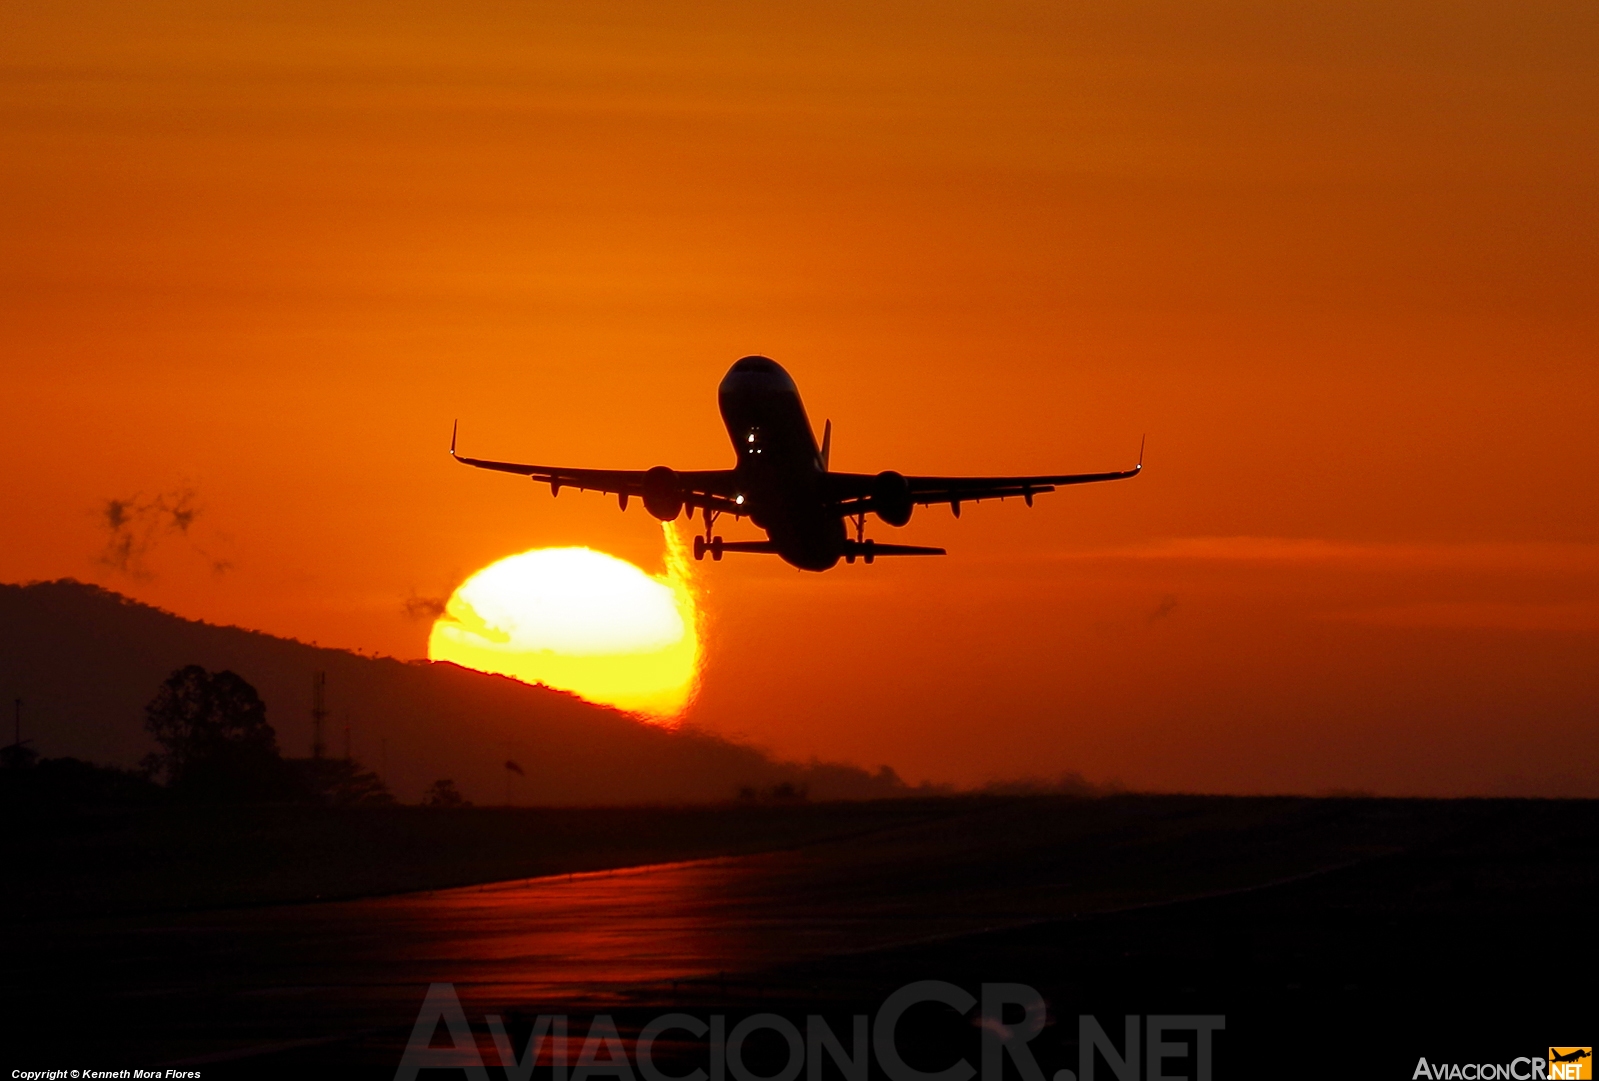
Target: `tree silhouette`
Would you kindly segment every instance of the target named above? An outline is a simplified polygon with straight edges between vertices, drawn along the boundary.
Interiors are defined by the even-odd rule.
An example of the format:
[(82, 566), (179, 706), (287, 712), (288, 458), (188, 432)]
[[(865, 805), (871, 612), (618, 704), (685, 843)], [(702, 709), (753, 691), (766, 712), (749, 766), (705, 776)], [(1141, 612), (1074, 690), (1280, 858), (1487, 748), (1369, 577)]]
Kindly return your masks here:
[(383, 781), (374, 773), (363, 770), (360, 763), (353, 759), (308, 758), (288, 760), (287, 764), (296, 777), (306, 800), (332, 806), (387, 806), (396, 802)]
[(441, 779), (434, 782), (426, 792), (423, 802), (424, 807), (447, 808), (471, 806), (471, 802), (464, 799), (451, 779)]
[(275, 732), (266, 719), (264, 703), (250, 684), (232, 671), (210, 672), (196, 664), (173, 671), (147, 706), (145, 725), (162, 749), (146, 757), (144, 765), (176, 791), (205, 802), (234, 802), (291, 797), (294, 789), (278, 750)]

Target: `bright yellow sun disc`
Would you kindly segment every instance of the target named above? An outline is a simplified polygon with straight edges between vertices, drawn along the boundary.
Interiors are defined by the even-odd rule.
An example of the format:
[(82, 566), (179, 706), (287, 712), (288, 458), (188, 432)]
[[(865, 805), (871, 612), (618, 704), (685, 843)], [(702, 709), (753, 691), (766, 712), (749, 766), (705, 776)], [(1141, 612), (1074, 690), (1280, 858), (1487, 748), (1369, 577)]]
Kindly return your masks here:
[(572, 692), (586, 699), (661, 719), (675, 718), (692, 696), (697, 678), (699, 649), (695, 609), (678, 538), (667, 528), (668, 574), (656, 577), (623, 560), (585, 547), (536, 549), (503, 559), (469, 577), (454, 593), (431, 630), (428, 657)]

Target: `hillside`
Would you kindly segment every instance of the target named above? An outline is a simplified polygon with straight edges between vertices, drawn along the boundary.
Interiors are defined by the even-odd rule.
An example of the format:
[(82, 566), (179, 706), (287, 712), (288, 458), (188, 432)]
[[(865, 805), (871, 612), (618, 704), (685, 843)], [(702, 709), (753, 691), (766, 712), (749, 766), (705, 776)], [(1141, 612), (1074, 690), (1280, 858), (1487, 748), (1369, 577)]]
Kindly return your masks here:
[(508, 758), (516, 760), (526, 777), (511, 777), (511, 802), (546, 805), (712, 801), (733, 798), (745, 785), (763, 790), (785, 782), (807, 785), (813, 798), (890, 796), (906, 790), (891, 773), (870, 774), (850, 766), (777, 764), (751, 748), (698, 732), (666, 730), (560, 692), (445, 664), (369, 657), (241, 629), (188, 620), (92, 585), (65, 580), (0, 587), (0, 696), (25, 700), (24, 733), (38, 752), (130, 767), (153, 747), (142, 726), (144, 705), (171, 670), (189, 663), (238, 672), (259, 690), (286, 755), (307, 755), (311, 742), (310, 691), (313, 672), (327, 673), (330, 753), (342, 753), (344, 724), (351, 723), (354, 755), (382, 775), (399, 799), (414, 802), (434, 779), (451, 778), (467, 798), (479, 803), (505, 802)]

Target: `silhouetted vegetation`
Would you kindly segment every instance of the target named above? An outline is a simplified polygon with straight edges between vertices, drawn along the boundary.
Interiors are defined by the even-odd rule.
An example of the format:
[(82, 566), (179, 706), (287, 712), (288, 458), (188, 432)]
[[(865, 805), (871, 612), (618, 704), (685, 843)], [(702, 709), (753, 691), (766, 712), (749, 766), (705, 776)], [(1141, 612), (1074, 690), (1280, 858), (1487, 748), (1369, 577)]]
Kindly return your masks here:
[(1096, 785), (1086, 780), (1080, 773), (1069, 771), (1052, 778), (1040, 778), (1034, 777), (990, 782), (982, 787), (981, 791), (986, 794), (1010, 796), (1043, 795), (1063, 795), (1089, 797), (1120, 793), (1124, 789), (1115, 781), (1102, 785)]
[(279, 753), (275, 731), (265, 718), (265, 707), (254, 687), (232, 671), (210, 672), (198, 665), (189, 665), (172, 672), (147, 706), (145, 725), (161, 749), (146, 756), (142, 764), (152, 777), (164, 779), (166, 786), (184, 800), (207, 803), (283, 801), (302, 794), (296, 778)]
[(375, 773), (364, 771), (359, 762), (353, 759), (288, 759), (302, 797), (312, 802), (338, 807), (359, 806), (387, 806), (396, 802), (384, 783)]
[(4, 757), (5, 768), (0, 771), (0, 796), (6, 804), (112, 806), (149, 806), (161, 801), (166, 794), (142, 772), (97, 765), (70, 757), (40, 759), (29, 748), (21, 747), (27, 755), (11, 754)]
[(742, 786), (738, 791), (738, 799), (743, 802), (803, 803), (809, 799), (808, 785), (785, 782), (761, 790), (753, 786)]
[(434, 782), (425, 795), (423, 801), (423, 806), (437, 808), (449, 808), (468, 807), (473, 805), (461, 796), (452, 779), (441, 779)]
[(38, 753), (23, 743), (17, 742), (6, 746), (0, 750), (0, 769), (9, 770), (16, 770), (32, 768), (38, 758)]
[(382, 780), (352, 759), (284, 759), (279, 752), (275, 731), (266, 718), (265, 707), (253, 686), (232, 671), (209, 672), (196, 664), (173, 671), (146, 709), (146, 726), (162, 749), (146, 757), (144, 764), (151, 776), (164, 778), (170, 791), (187, 802), (214, 803), (309, 802), (333, 806), (380, 805), (394, 802)]

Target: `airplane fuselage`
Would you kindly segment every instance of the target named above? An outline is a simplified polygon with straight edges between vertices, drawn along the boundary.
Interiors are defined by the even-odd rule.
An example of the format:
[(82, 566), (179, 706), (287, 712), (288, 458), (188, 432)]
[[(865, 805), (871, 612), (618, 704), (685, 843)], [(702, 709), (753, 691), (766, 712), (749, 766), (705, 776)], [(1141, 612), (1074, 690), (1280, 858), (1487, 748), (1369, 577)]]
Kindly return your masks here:
[(779, 365), (763, 357), (748, 357), (736, 363), (721, 382), (718, 392), (719, 409), (737, 458), (735, 470), (747, 516), (768, 535), (781, 558), (800, 569), (820, 571), (834, 567), (845, 551), (847, 536), (844, 520), (830, 503), (824, 483), (825, 465), (795, 383)]

